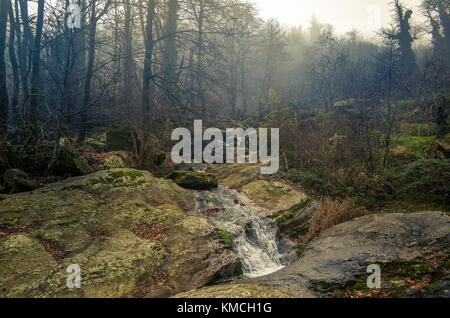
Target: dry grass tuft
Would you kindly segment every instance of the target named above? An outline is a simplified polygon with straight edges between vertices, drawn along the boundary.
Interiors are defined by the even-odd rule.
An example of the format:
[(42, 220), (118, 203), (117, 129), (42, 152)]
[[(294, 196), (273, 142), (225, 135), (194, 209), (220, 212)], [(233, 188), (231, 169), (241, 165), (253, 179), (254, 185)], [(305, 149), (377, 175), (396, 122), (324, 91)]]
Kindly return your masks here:
[(309, 230), (307, 234), (301, 237), (301, 241), (304, 243), (308, 242), (315, 238), (321, 233), (327, 229), (339, 224), (346, 222), (358, 217), (368, 214), (368, 211), (363, 208), (356, 206), (354, 202), (349, 197), (341, 201), (335, 201), (328, 197), (326, 197), (321, 199), (321, 209), (312, 216)]

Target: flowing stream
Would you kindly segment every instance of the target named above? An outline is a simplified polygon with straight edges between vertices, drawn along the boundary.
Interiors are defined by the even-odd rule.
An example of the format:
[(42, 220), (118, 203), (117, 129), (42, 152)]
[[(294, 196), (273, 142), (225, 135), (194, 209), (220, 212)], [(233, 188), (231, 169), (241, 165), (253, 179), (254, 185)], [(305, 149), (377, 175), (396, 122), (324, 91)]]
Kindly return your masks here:
[(251, 277), (263, 276), (279, 270), (292, 261), (294, 257), (292, 250), (287, 243), (279, 234), (278, 228), (275, 222), (265, 217), (267, 215), (267, 211), (257, 206), (244, 195), (232, 190), (220, 186), (218, 190), (200, 192), (195, 209), (196, 214), (200, 214), (205, 217), (215, 226), (232, 234), (232, 244), (233, 248), (241, 260), (243, 267), (244, 275)]

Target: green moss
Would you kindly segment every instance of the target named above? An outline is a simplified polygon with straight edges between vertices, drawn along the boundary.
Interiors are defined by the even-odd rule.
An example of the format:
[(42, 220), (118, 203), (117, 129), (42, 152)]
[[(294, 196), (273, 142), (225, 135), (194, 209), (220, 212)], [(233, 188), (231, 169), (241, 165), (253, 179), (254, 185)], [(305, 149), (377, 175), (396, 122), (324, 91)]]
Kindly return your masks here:
[(325, 281), (319, 281), (317, 282), (313, 282), (309, 287), (309, 289), (314, 291), (317, 292), (324, 292), (332, 288), (332, 284), (329, 283)]
[(65, 187), (64, 186), (64, 190), (68, 190), (70, 191), (77, 190), (81, 190), (85, 189), (85, 185), (81, 184), (76, 184), (74, 185), (69, 186)]
[(91, 185), (95, 185), (101, 183), (101, 180), (97, 178), (92, 178), (94, 179), (90, 179), (90, 181)]
[(231, 233), (227, 231), (222, 229), (216, 228), (211, 232), (203, 236), (202, 238), (206, 240), (217, 239), (221, 239), (223, 243), (226, 247), (231, 249), (232, 247), (232, 235)]
[(300, 244), (296, 244), (293, 248), (295, 251), (297, 255), (297, 257), (301, 256), (305, 251), (306, 249), (305, 245), (298, 243)]
[(425, 150), (430, 144), (434, 139), (434, 137), (428, 137), (412, 136), (408, 136), (406, 137), (398, 137), (392, 138), (393, 144), (397, 146), (405, 146), (410, 151), (415, 154), (423, 154)]
[[(410, 261), (399, 259), (388, 263), (380, 264), (382, 281), (382, 290), (388, 292), (389, 297), (399, 297), (403, 296), (410, 290), (413, 285), (421, 286), (419, 292), (423, 292), (427, 293), (426, 289), (430, 283), (435, 283), (442, 279), (447, 275), (447, 271), (450, 264), (448, 250), (444, 250), (439, 252), (416, 258)], [(353, 280), (345, 283), (335, 288), (331, 295), (335, 297), (343, 297), (351, 293), (360, 293), (367, 294), (374, 291), (367, 287), (367, 279), (370, 274), (364, 273)]]
[(297, 204), (286, 210), (279, 211), (269, 216), (268, 218), (272, 219), (276, 219), (277, 222), (279, 226), (281, 226), (293, 219), (298, 211), (306, 207), (311, 201), (310, 197)]
[(132, 179), (135, 179), (139, 177), (143, 177), (143, 173), (139, 171), (133, 170), (128, 170), (130, 171), (124, 170), (120, 170), (118, 171), (113, 171), (109, 172), (109, 176), (116, 179), (124, 177), (128, 177)]
[(121, 168), (127, 168), (127, 166), (124, 160), (121, 155), (112, 155), (105, 159), (97, 169), (99, 171), (103, 170), (107, 170)]
[(225, 230), (221, 229), (219, 229), (219, 233), (224, 243), (227, 248), (232, 248), (232, 234)]

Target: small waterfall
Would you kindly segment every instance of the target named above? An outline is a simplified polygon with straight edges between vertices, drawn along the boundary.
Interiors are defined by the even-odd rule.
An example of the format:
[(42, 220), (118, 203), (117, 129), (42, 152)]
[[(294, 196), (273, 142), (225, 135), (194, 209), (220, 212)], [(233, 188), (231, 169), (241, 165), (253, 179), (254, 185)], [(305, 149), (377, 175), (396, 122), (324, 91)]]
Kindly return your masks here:
[(259, 218), (255, 218), (248, 222), (244, 230), (235, 238), (234, 245), (237, 252), (241, 259), (245, 274), (250, 277), (256, 277), (266, 275), (279, 270), (284, 267), (281, 261), (282, 256), (279, 251), (278, 246), (278, 240), (277, 236), (278, 230), (274, 224), (265, 219)]
[[(197, 202), (197, 206), (195, 212), (206, 218), (218, 228), (223, 229), (231, 233), (233, 237), (233, 248), (240, 258), (243, 266), (244, 274), (250, 277), (256, 277), (266, 275), (279, 270), (285, 266), (292, 259), (292, 255), (284, 252), (280, 246), (281, 244), (277, 226), (275, 222), (264, 217), (263, 209), (257, 206), (245, 196), (236, 192), (220, 186), (219, 190), (201, 192)], [(214, 211), (213, 215), (205, 215), (205, 211)]]

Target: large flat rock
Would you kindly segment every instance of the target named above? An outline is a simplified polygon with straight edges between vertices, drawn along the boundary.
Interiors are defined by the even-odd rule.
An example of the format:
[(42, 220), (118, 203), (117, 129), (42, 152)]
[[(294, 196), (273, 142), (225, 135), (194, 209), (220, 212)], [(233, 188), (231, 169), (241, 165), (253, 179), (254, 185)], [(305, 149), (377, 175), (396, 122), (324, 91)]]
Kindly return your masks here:
[(329, 284), (341, 284), (354, 279), (359, 275), (365, 273), (368, 265), (373, 264), (387, 263), (396, 260), (411, 260), (428, 252), (449, 246), (450, 218), (446, 213), (429, 211), (415, 213), (377, 214), (365, 216), (333, 227), (324, 232), (307, 246), (306, 250), (298, 260), (280, 271), (264, 277), (256, 279), (261, 283), (284, 292), (297, 296), (304, 297), (308, 294), (312, 297), (316, 296), (309, 288), (313, 282), (325, 282)]

